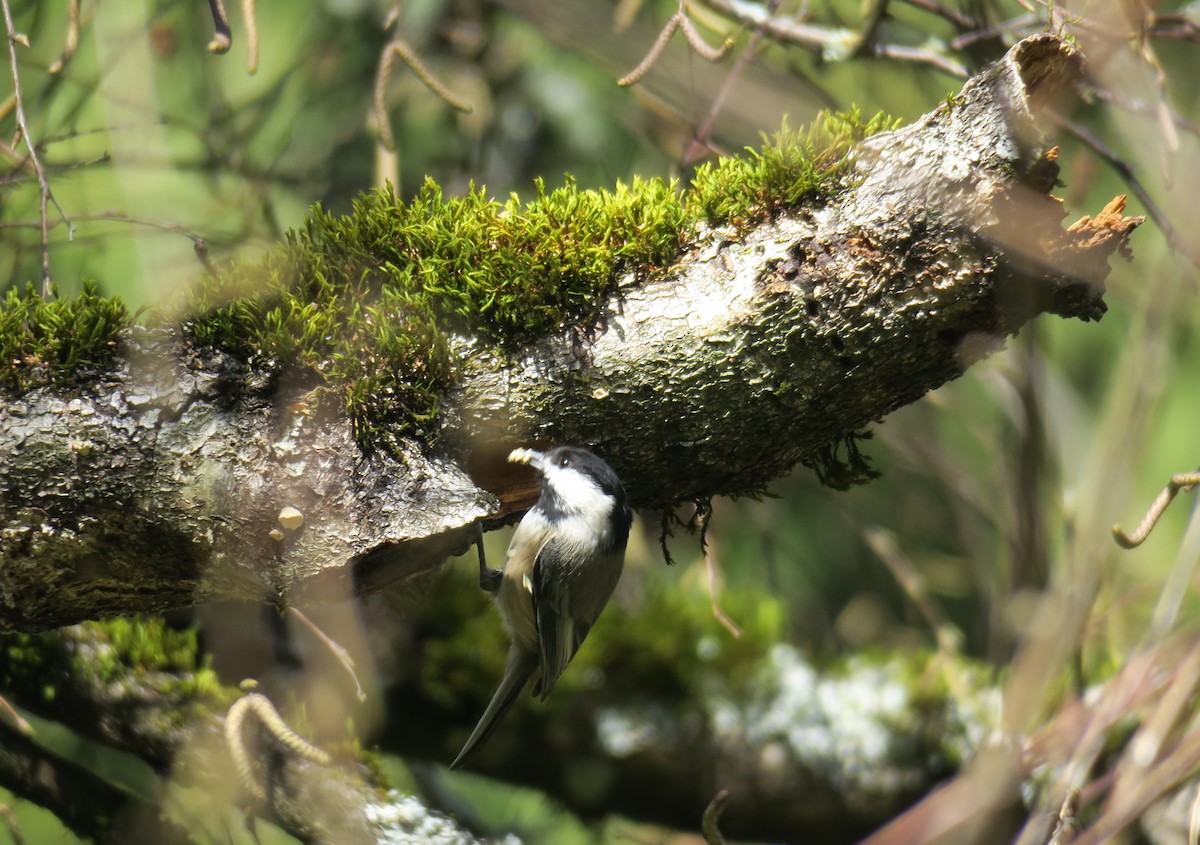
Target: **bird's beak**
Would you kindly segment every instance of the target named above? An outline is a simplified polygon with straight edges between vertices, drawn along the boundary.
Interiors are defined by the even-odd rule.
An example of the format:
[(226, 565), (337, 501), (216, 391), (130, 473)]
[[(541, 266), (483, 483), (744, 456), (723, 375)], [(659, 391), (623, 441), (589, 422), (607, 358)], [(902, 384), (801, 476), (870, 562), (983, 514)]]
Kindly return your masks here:
[(518, 448), (509, 453), (508, 460), (509, 462), (529, 465), (539, 472), (543, 471), (543, 453), (533, 450), (522, 448)]

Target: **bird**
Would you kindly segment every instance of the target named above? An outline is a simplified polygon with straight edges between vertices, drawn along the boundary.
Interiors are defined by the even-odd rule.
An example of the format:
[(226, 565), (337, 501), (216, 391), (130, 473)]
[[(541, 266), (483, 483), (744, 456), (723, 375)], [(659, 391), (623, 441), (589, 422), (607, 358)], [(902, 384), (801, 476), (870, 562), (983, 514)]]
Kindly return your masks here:
[(562, 445), (543, 452), (522, 448), (512, 450), (507, 460), (531, 466), (542, 476), (539, 498), (522, 519), (512, 537), (502, 569), (488, 569), (480, 544), (480, 587), (492, 595), (511, 640), (505, 672), (493, 697), (450, 769), (457, 768), (484, 743), (532, 677), (532, 695), (544, 702), (612, 595), (622, 572), (632, 515), (623, 486), (614, 470), (603, 460), (584, 448)]

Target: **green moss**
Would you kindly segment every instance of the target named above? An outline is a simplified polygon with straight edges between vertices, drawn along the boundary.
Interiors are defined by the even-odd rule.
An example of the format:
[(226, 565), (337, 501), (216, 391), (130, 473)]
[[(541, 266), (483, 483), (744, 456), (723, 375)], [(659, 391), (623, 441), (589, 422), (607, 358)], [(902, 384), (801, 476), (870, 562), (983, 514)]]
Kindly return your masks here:
[(237, 690), (224, 687), (199, 648), (197, 628), (179, 629), (171, 628), (161, 617), (148, 616), (113, 619), (82, 624), (83, 638), (99, 647), (89, 653), (77, 653), (75, 673), (92, 672), (100, 681), (109, 682), (119, 680), (131, 673), (136, 676), (154, 676), (160, 693), (198, 702), (228, 703), (238, 696)]
[[(183, 335), (196, 349), (226, 352), (259, 370), (310, 373), (317, 400), (335, 405), (350, 418), (360, 445), (386, 447), (399, 437), (414, 436), (428, 443), (436, 436), (441, 399), (458, 377), (449, 337), (458, 332), (501, 350), (513, 350), (552, 331), (592, 323), (625, 274), (643, 276), (674, 262), (703, 225), (729, 225), (741, 230), (799, 203), (837, 190), (849, 168), (849, 154), (856, 141), (895, 124), (880, 115), (866, 122), (854, 113), (819, 116), (806, 131), (783, 129), (759, 149), (697, 169), (689, 189), (665, 179), (635, 179), (612, 190), (581, 190), (571, 181), (552, 191), (537, 181), (533, 198), (496, 201), (474, 186), (462, 197), (449, 197), (431, 180), (408, 203), (397, 200), (389, 189), (364, 193), (345, 217), (314, 208), (306, 224), (257, 262), (241, 262), (197, 285), (188, 304)], [(0, 304), (0, 387), (15, 391), (87, 378), (109, 365), (129, 318), (119, 300), (100, 297), (90, 283), (78, 298), (43, 301), (32, 292), (10, 292)]]
[(697, 170), (687, 202), (693, 216), (715, 225), (728, 222), (742, 228), (802, 202), (834, 191), (850, 166), (852, 147), (871, 134), (896, 128), (899, 122), (880, 113), (865, 123), (857, 111), (842, 114), (822, 114), (805, 130), (790, 130), (785, 122), (780, 131), (770, 138), (764, 136), (762, 149), (748, 149), (745, 156), (724, 158), (713, 164), (706, 164)]
[(0, 389), (19, 393), (44, 385), (63, 385), (81, 382), (108, 368), (119, 346), (121, 331), (129, 325), (129, 317), (120, 299), (100, 296), (96, 282), (85, 281), (81, 293), (77, 297), (41, 299), (30, 283), (23, 291), (12, 287), (0, 301)]
[(158, 617), (135, 617), (83, 623), (77, 626), (41, 634), (9, 634), (0, 638), (0, 689), (23, 690), (38, 688), (46, 702), (53, 701), (56, 696), (55, 683), (64, 682), (78, 685), (82, 679), (91, 678), (95, 684), (119, 683), (133, 677), (143, 681), (153, 681), (159, 693), (200, 705), (225, 705), (238, 696), (238, 690), (223, 686), (200, 651), (195, 627), (176, 631)]
[(364, 193), (347, 216), (336, 217), (316, 207), (304, 227), (257, 265), (242, 264), (201, 284), (189, 309), (188, 334), (197, 346), (223, 349), (263, 365), (307, 367), (321, 377), (325, 393), (340, 402), (363, 446), (385, 444), (393, 437), (411, 435), (430, 440), (442, 396), (455, 380), (455, 365), (446, 336), (458, 331), (501, 349), (514, 349), (553, 330), (591, 322), (625, 273), (647, 274), (676, 260), (699, 223), (745, 228), (806, 200), (834, 190), (848, 169), (848, 151), (863, 137), (896, 125), (882, 115), (865, 122), (852, 113), (820, 116), (807, 131), (781, 130), (759, 150), (698, 169), (689, 190), (662, 179), (636, 179), (613, 190), (580, 190), (571, 182), (550, 192), (539, 180), (534, 197), (526, 203), (514, 195), (500, 203), (473, 186), (463, 197), (446, 197), (432, 180), (407, 204), (387, 190)]
[(139, 672), (160, 671), (166, 672), (191, 671), (196, 668), (198, 649), (196, 628), (178, 630), (168, 627), (160, 617), (115, 618), (102, 622), (86, 623), (99, 640), (106, 640), (111, 647), (110, 657), (113, 663), (109, 671), (116, 671), (117, 667), (132, 669)]
[(872, 438), (870, 430), (851, 433), (840, 440), (829, 443), (816, 452), (802, 459), (803, 465), (814, 471), (822, 485), (837, 490), (845, 491), (880, 477), (881, 473), (872, 467), (869, 458), (862, 453), (860, 444)]

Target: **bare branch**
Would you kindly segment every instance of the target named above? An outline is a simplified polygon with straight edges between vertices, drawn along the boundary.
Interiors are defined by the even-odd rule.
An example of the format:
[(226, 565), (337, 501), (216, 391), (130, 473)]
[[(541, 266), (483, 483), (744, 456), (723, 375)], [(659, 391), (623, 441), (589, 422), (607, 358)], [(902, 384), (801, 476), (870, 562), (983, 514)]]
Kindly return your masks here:
[(1112, 167), (1128, 184), (1133, 193), (1139, 200), (1152, 220), (1160, 227), (1172, 248), (1182, 254), (1193, 266), (1200, 268), (1200, 252), (1195, 249), (1190, 240), (1177, 230), (1134, 172), (1131, 166), (1115, 151), (1085, 127), (1065, 117), (1051, 113), (1049, 117), (1082, 142)]
[(67, 24), (64, 48), (60, 56), (48, 69), (48, 73), (52, 75), (58, 75), (62, 73), (78, 48), (80, 23), (80, 0), (69, 0), (67, 10)]
[(997, 37), (1006, 33), (1015, 32), (1038, 25), (1041, 19), (1035, 13), (1032, 13), (990, 26), (980, 26), (969, 30), (951, 40), (949, 44), (950, 48), (955, 51), (963, 50), (975, 43)]
[[(77, 222), (94, 222), (107, 221), (132, 225), (182, 235), (195, 243), (204, 242), (207, 249), (206, 239), (181, 223), (157, 221), (139, 218), (113, 211), (92, 214), (79, 215), (73, 219)], [(1, 221), (0, 230), (9, 229), (25, 229), (39, 227), (39, 223), (35, 221)], [(59, 221), (49, 221), (49, 228), (54, 229), (59, 225)]]
[[(288, 606), (287, 613), (297, 620), (325, 646), (350, 676), (355, 685), (357, 698), (360, 702), (366, 701), (367, 696), (357, 675), (355, 663), (349, 651), (326, 633), (304, 613), (294, 606)], [(481, 535), (479, 546), (481, 556), (483, 547)]]
[[(719, 567), (712, 545), (702, 542), (704, 553), (704, 559), (708, 581), (711, 611), (715, 619), (736, 639), (740, 639), (743, 633), (742, 629), (722, 610), (719, 603), (720, 583), (720, 576)], [(707, 530), (708, 511), (697, 513), (697, 520), (700, 524), (702, 539)]]
[(223, 0), (209, 0), (210, 9), (214, 23), (215, 34), (207, 46), (208, 50), (215, 54), (224, 54), (231, 48), (232, 38), (227, 12)]
[[(831, 60), (844, 58), (852, 53), (860, 37), (851, 30), (807, 24), (793, 18), (773, 16), (765, 6), (722, 0), (702, 0), (711, 8), (723, 15), (748, 27), (761, 27), (766, 36), (779, 43), (802, 47)], [(916, 47), (876, 41), (869, 52), (870, 56), (929, 66), (960, 79), (964, 79), (970, 74), (965, 65), (949, 57), (945, 51), (930, 47)]]
[(963, 12), (948, 7), (936, 0), (902, 0), (909, 5), (937, 15), (948, 21), (961, 30), (967, 31), (980, 29), (981, 22)]
[(49, 258), (49, 221), (48, 206), (52, 201), (64, 221), (68, 224), (69, 237), (73, 237), (73, 226), (53, 196), (35, 143), (30, 133), (25, 113), (19, 73), (19, 63), (16, 51), (17, 44), (29, 47), (27, 36), (16, 32), (8, 0), (0, 0), (0, 6), (3, 10), (11, 64), (11, 72), (14, 88), (13, 94), (18, 131), (30, 153), (30, 160), (37, 176), (40, 193), (39, 203), (42, 256), (42, 298), (49, 298), (52, 288)]
[(852, 55), (856, 57), (868, 56), (872, 53), (879, 28), (887, 16), (888, 0), (868, 0), (868, 9), (859, 40), (852, 51)]
[[(690, 165), (701, 155), (701, 151), (709, 148), (708, 139), (715, 125), (716, 119), (735, 83), (744, 71), (750, 61), (757, 53), (759, 45), (764, 37), (762, 27), (756, 27), (751, 35), (746, 47), (742, 50), (730, 72), (726, 74), (721, 87), (713, 101), (704, 120), (696, 131), (695, 135), (683, 157), (683, 165)], [(768, 0), (768, 9), (770, 14), (774, 14), (782, 0)]]
[(1200, 482), (1200, 470), (1193, 472), (1174, 475), (1164, 489), (1154, 501), (1136, 530), (1129, 536), (1118, 526), (1114, 524), (1112, 531), (1115, 540), (1122, 548), (1131, 549), (1141, 545), (1147, 538), (1170, 503), (1181, 490), (1190, 491)]
[(257, 800), (264, 803), (268, 798), (255, 771), (243, 734), (243, 726), (247, 716), (253, 714), (267, 731), (279, 744), (299, 757), (320, 766), (329, 766), (333, 760), (328, 753), (310, 743), (289, 727), (267, 697), (259, 693), (248, 693), (230, 706), (224, 725), (225, 741), (244, 788)]
[(674, 33), (680, 24), (681, 14), (676, 12), (668, 21), (659, 34), (650, 50), (639, 64), (629, 73), (618, 80), (617, 84), (622, 87), (628, 87), (640, 81), (648, 72), (661, 55)]
[(701, 825), (701, 831), (706, 845), (726, 845), (726, 841), (719, 828), (719, 823), (729, 797), (729, 790), (721, 789), (716, 794), (704, 812)]
[(0, 805), (0, 815), (4, 820), (14, 845), (27, 845), (28, 840), (25, 837), (17, 817), (15, 813), (9, 805)]
[(719, 48), (714, 48), (707, 44), (699, 34), (689, 17), (684, 14), (678, 25), (688, 44), (700, 57), (709, 62), (716, 63), (724, 59), (732, 49), (733, 43), (731, 39), (726, 39)]
[(243, 20), (246, 31), (248, 46), (247, 71), (250, 75), (255, 74), (258, 66), (259, 50), (259, 42), (255, 4), (255, 0), (242, 0)]
[[(382, 51), (373, 91), (373, 110), (380, 143), (388, 150), (395, 150), (395, 142), (387, 112), (386, 95), (396, 56), (401, 57), (418, 78), (435, 94), (456, 110), (468, 114), (472, 112), (472, 106), (452, 92), (439, 80), (432, 73), (397, 31)], [(398, 16), (394, 10), (388, 21), (394, 21)]]
[(628, 87), (639, 82), (659, 59), (677, 29), (681, 30), (689, 47), (704, 60), (715, 63), (725, 59), (733, 45), (732, 39), (727, 39), (720, 48), (714, 48), (707, 44), (699, 34), (686, 12), (684, 0), (680, 0), (679, 9), (666, 23), (648, 53), (633, 71), (618, 80), (617, 84), (622, 87)]
[(880, 528), (868, 527), (863, 530), (864, 539), (892, 574), (933, 631), (940, 651), (949, 654), (956, 654), (961, 651), (964, 638), (962, 632), (951, 622), (930, 597), (925, 578), (898, 546), (893, 535)]

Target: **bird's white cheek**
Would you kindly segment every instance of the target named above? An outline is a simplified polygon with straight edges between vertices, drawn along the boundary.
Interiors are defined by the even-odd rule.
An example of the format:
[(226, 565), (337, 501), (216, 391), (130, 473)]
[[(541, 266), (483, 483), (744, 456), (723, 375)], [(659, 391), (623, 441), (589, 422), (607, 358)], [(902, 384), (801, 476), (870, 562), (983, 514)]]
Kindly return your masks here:
[(557, 531), (571, 536), (562, 538), (584, 546), (605, 540), (609, 531), (614, 500), (599, 487), (594, 480), (580, 472), (551, 465), (545, 472), (545, 482), (557, 496), (559, 505), (572, 518), (564, 524), (557, 526)]

